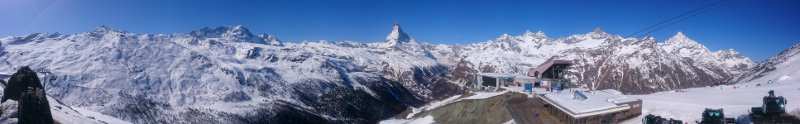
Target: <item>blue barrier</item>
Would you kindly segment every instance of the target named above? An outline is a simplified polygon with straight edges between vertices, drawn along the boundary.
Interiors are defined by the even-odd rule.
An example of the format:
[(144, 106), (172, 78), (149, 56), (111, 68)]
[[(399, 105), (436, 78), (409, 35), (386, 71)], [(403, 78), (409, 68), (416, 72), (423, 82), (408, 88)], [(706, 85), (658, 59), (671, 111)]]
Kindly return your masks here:
[(524, 90), (528, 91), (532, 91), (533, 85), (534, 84), (527, 83), (525, 84), (524, 85)]

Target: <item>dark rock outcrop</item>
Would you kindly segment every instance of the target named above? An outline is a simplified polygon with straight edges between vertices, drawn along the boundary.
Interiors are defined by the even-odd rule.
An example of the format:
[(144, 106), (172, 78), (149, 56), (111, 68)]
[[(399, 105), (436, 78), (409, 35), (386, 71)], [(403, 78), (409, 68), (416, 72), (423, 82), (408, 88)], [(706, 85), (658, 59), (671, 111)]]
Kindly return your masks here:
[(22, 124), (51, 124), (54, 122), (50, 111), (50, 107), (48, 101), (46, 97), (43, 89), (39, 88), (30, 88), (21, 93), (18, 110), (19, 114), (18, 122)]
[(17, 71), (17, 73), (13, 74), (9, 80), (7, 85), (4, 90), (4, 94), (2, 97), (2, 103), (9, 99), (19, 101), (18, 112), (18, 122), (24, 124), (50, 124), (54, 123), (50, 110), (50, 107), (46, 95), (39, 79), (35, 72), (26, 66)]
[(8, 85), (5, 87), (4, 92), (4, 96), (3, 94), (2, 99), (0, 102), (4, 102), (9, 99), (15, 100), (19, 101), (21, 95), (23, 91), (28, 89), (28, 87), (37, 88), (42, 88), (42, 86), (38, 77), (34, 71), (28, 67), (26, 66), (25, 66), (20, 69), (14, 74), (11, 77), (8, 81)]

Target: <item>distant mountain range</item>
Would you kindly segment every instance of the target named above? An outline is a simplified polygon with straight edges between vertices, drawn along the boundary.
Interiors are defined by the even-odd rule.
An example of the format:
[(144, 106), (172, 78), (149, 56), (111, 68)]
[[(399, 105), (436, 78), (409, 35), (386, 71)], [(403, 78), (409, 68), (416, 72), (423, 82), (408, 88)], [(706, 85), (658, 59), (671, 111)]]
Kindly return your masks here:
[(115, 30), (102, 26), (91, 31), (77, 34), (57, 34), (39, 33), (18, 37), (0, 38), (0, 73), (9, 74), (22, 66), (29, 66), (37, 71), (50, 71), (43, 77), (46, 93), (70, 106), (95, 111), (134, 123), (311, 123), (319, 122), (372, 123), (392, 116), (408, 108), (464, 92), (466, 85), (471, 85), (475, 72), (497, 72), (521, 74), (549, 59), (567, 59), (577, 64), (569, 69), (568, 77), (576, 86), (592, 89), (616, 89), (628, 94), (636, 94), (683, 88), (732, 83), (732, 79), (756, 66), (751, 60), (732, 49), (713, 52), (679, 32), (667, 41), (660, 43), (650, 37), (642, 39), (628, 38), (608, 34), (599, 29), (590, 32), (556, 39), (548, 37), (540, 31), (535, 33), (528, 31), (519, 36), (503, 35), (493, 40), (465, 45), (430, 44), (418, 41), (406, 33), (396, 23), (384, 42), (368, 43), (348, 41), (331, 42), (327, 41), (292, 43), (283, 43), (276, 37), (268, 34), (254, 35), (243, 26), (226, 26), (215, 28), (205, 28), (187, 33), (165, 34), (138, 34)]
[(523, 74), (530, 68), (534, 67), (551, 58), (570, 60), (576, 64), (569, 70), (568, 77), (579, 86), (591, 89), (616, 89), (625, 93), (637, 94), (691, 87), (731, 83), (727, 80), (746, 71), (755, 64), (748, 58), (731, 49), (712, 52), (704, 46), (690, 39), (680, 32), (663, 43), (659, 43), (653, 37), (647, 37), (643, 39), (623, 38), (618, 35), (612, 35), (605, 33), (598, 28), (591, 32), (557, 39), (549, 38), (540, 31), (536, 33), (528, 31), (520, 36), (503, 35), (496, 39), (485, 42), (455, 47), (461, 47), (457, 51), (465, 61), (473, 64), (473, 70), (478, 70), (484, 72), (501, 72)]

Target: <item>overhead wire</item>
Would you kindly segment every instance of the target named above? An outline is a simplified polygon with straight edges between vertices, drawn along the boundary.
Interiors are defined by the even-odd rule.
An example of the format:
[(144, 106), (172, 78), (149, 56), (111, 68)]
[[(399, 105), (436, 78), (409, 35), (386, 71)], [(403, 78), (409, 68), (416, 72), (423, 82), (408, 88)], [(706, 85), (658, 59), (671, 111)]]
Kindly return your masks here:
[(671, 21), (678, 18), (704, 9), (709, 7), (714, 6), (723, 2), (728, 1), (726, 0), (720, 0), (713, 3), (705, 5), (690, 11), (685, 12), (679, 15), (668, 19), (655, 24), (643, 29), (631, 34), (625, 37), (630, 37), (645, 31), (655, 27)]
[[(691, 10), (674, 17), (671, 18), (660, 22), (654, 25), (652, 25), (646, 28), (629, 35), (627, 37), (635, 36), (639, 38), (646, 36), (659, 30), (686, 20), (693, 17), (724, 7), (730, 5), (739, 0), (721, 0), (719, 1), (705, 5), (696, 9)], [(635, 35), (644, 31), (649, 31), (645, 33), (640, 35)], [(676, 21), (672, 21), (676, 19), (680, 19)], [(732, 2), (727, 2), (729, 1), (734, 1)], [(668, 24), (662, 25), (665, 23), (666, 23)], [(668, 22), (672, 22), (671, 23), (667, 23)], [(725, 4), (720, 4), (723, 3)]]
[(641, 35), (637, 36), (638, 37), (640, 38), (646, 36), (659, 30), (667, 27), (678, 23), (686, 20), (692, 17), (694, 17), (711, 11), (714, 10), (730, 5), (739, 0), (733, 0), (733, 2), (729, 2), (725, 4), (709, 9), (687, 16), (686, 17), (681, 19), (677, 21), (675, 21), (666, 25), (663, 25), (653, 30)]

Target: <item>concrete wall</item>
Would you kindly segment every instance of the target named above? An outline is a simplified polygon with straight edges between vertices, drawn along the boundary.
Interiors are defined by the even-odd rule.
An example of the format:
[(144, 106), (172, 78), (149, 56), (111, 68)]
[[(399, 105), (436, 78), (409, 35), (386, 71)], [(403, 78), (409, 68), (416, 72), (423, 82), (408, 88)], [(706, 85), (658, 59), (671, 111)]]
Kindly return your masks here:
[(642, 100), (639, 100), (635, 101), (627, 103), (629, 107), (629, 109), (624, 112), (626, 113), (618, 115), (617, 120), (621, 120), (619, 121), (630, 119), (638, 116), (642, 114)]

